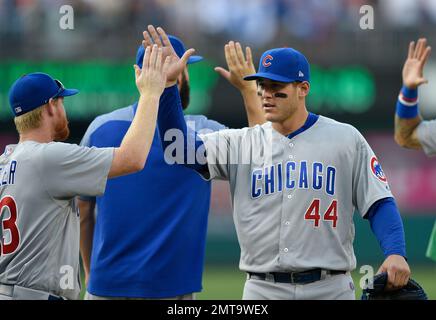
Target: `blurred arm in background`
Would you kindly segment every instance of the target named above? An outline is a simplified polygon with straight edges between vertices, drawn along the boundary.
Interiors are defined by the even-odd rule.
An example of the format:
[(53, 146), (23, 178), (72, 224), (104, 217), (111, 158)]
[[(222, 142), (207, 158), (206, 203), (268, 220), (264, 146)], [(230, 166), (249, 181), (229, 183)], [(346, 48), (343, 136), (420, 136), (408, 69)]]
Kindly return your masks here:
[[(427, 44), (427, 40), (423, 38), (418, 40), (416, 47), (414, 42), (410, 42), (408, 56), (404, 65), (402, 73), (403, 81), (403, 86), (399, 95), (395, 118), (395, 132), (394, 136), (396, 143), (402, 147), (416, 149), (422, 149), (428, 135), (423, 131), (428, 131), (426, 127), (430, 123), (427, 121), (423, 121), (418, 112), (418, 87), (423, 84), (428, 82), (423, 76), (423, 69), (432, 49)], [(431, 125), (436, 132), (436, 122)], [(435, 149), (436, 152), (436, 141), (434, 141)]]
[[(424, 37), (417, 41), (416, 48), (414, 42), (410, 42), (408, 56), (403, 69), (403, 87), (400, 93), (397, 104), (397, 112), (395, 118), (395, 141), (401, 146), (407, 148), (422, 149), (427, 156), (436, 156), (436, 120), (423, 121), (418, 112), (418, 88), (420, 85), (428, 82), (423, 76), (423, 70), (426, 62), (431, 52), (431, 47), (427, 45), (427, 41)], [(426, 256), (436, 262), (436, 220), (435, 222), (426, 251)]]
[(83, 266), (85, 274), (85, 284), (88, 288), (88, 283), (90, 271), (90, 266), (92, 247), (94, 231), (95, 221), (94, 208), (95, 210), (95, 198), (83, 199), (85, 198), (81, 198), (78, 202), (80, 215), (80, 249)]

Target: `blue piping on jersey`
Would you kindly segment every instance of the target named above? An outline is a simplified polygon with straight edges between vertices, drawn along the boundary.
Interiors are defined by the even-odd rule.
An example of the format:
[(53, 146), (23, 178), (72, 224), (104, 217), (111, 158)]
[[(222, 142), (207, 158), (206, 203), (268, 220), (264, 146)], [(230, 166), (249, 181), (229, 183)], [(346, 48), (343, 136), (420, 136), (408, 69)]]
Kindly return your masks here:
[(291, 139), (301, 133), (305, 131), (311, 127), (315, 124), (319, 117), (320, 116), (310, 112), (303, 126), (295, 131), (288, 135), (288, 139)]

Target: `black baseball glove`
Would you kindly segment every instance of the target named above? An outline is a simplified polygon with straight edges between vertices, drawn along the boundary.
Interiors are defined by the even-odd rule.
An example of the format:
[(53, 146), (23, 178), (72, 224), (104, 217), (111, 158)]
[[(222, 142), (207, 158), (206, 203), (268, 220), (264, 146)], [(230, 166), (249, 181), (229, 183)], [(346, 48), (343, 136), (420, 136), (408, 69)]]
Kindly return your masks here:
[(387, 272), (383, 272), (385, 273), (378, 274), (373, 277), (373, 285), (369, 287), (367, 282), (367, 289), (364, 289), (360, 300), (428, 300), (427, 296), (424, 290), (415, 280), (409, 279), (407, 285), (399, 289), (386, 291), (385, 288), (387, 283), (388, 277)]

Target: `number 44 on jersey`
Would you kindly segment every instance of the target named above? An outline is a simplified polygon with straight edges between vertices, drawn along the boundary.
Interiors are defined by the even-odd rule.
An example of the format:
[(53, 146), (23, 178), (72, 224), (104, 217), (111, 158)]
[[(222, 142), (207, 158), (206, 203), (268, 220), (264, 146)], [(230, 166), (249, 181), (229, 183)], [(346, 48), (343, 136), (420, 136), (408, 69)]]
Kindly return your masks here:
[[(304, 215), (305, 220), (313, 220), (313, 224), (317, 229), (320, 225), (321, 216), (320, 213), (320, 199), (314, 199)], [(323, 221), (331, 221), (333, 229), (337, 227), (338, 214), (337, 216), (337, 200), (333, 200), (323, 215)]]

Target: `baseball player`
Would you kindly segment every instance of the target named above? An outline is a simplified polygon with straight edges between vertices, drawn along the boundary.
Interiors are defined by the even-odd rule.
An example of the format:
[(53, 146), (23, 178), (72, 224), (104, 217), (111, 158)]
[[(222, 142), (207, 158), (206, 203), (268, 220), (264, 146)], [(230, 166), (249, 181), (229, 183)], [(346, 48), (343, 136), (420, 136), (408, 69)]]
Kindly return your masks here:
[[(196, 164), (183, 164), (194, 169), (207, 179), (222, 179), (230, 181), (234, 221), (241, 250), (240, 269), (248, 273), (243, 295), (243, 299), (355, 299), (354, 287), (350, 273), (356, 266), (353, 244), (354, 235), (353, 214), (356, 208), (361, 216), (368, 219), (386, 258), (380, 269), (389, 273), (389, 287), (400, 287), (406, 285), (410, 272), (406, 259), (404, 233), (401, 219), (385, 175), (377, 158), (362, 135), (353, 127), (307, 111), (305, 101), (310, 89), (308, 60), (299, 52), (290, 48), (267, 50), (261, 57), (258, 73), (245, 77), (246, 80), (256, 80), (267, 123), (250, 128), (227, 130), (196, 136), (197, 153), (205, 153), (205, 157), (197, 157)], [(174, 101), (159, 109), (158, 126), (163, 148), (173, 147), (173, 142), (162, 138), (167, 130), (176, 128), (182, 132), (186, 143), (193, 133), (186, 130), (177, 93), (174, 89)]]
[[(429, 82), (423, 76), (424, 67), (431, 52), (431, 47), (427, 45), (427, 41), (424, 37), (416, 42), (411, 42), (409, 46), (408, 56), (405, 62), (402, 73), (403, 85), (399, 95), (396, 108), (395, 123), (395, 140), (401, 147), (423, 150), (427, 156), (436, 156), (436, 120), (428, 121), (423, 121), (418, 112), (418, 86)], [(426, 253), (426, 256), (436, 261), (436, 221), (435, 223)]]
[(61, 82), (43, 73), (32, 73), (19, 78), (10, 89), (9, 97), (19, 138), (18, 145), (9, 145), (0, 157), (0, 250), (0, 300), (29, 299), (36, 300), (77, 299), (80, 293), (79, 270), (79, 218), (74, 198), (78, 194), (94, 196), (104, 193), (107, 179), (135, 172), (143, 168), (153, 139), (159, 99), (167, 81), (171, 81), (173, 74), (184, 68), (183, 64), (193, 52), (189, 51), (181, 60), (173, 63), (169, 57), (162, 62), (162, 48), (152, 47), (145, 50), (142, 71), (135, 65), (136, 84), (140, 94), (137, 114), (119, 148), (90, 148), (53, 141), (63, 141), (68, 138), (68, 123), (63, 103), (65, 97), (77, 94), (78, 90), (65, 88)]
[[(189, 300), (195, 298), (195, 292), (201, 291), (201, 283), (203, 270), (208, 214), (210, 203), (211, 183), (204, 180), (192, 170), (181, 166), (171, 166), (166, 163), (157, 129), (156, 131), (147, 164), (139, 173), (109, 181), (104, 194), (96, 198), (81, 197), (79, 203), (81, 215), (81, 252), (87, 281), (87, 292), (86, 299), (96, 300), (119, 299), (172, 299)], [(239, 89), (243, 96), (250, 126), (264, 120), (255, 84), (243, 81), (243, 76), (253, 73), (254, 69), (249, 48), (246, 61), (239, 43), (230, 42), (224, 47), (230, 71), (216, 68), (223, 76)], [(97, 117), (90, 125), (82, 140), (82, 145), (103, 147), (118, 146), (127, 130), (136, 111), (136, 104)], [(226, 127), (201, 115), (184, 116), (184, 121), (197, 130), (217, 131)], [(173, 89), (180, 92), (182, 106), (185, 110), (189, 104), (189, 68), (185, 68)], [(169, 36), (170, 43), (179, 58), (185, 53), (185, 47), (182, 41), (174, 36)], [(203, 59), (199, 56), (191, 56), (187, 64), (197, 63)], [(142, 45), (137, 52), (137, 62), (143, 59), (144, 51)], [(156, 31), (151, 25), (150, 32), (160, 41)], [(95, 207), (97, 212), (96, 219), (94, 215)]]

